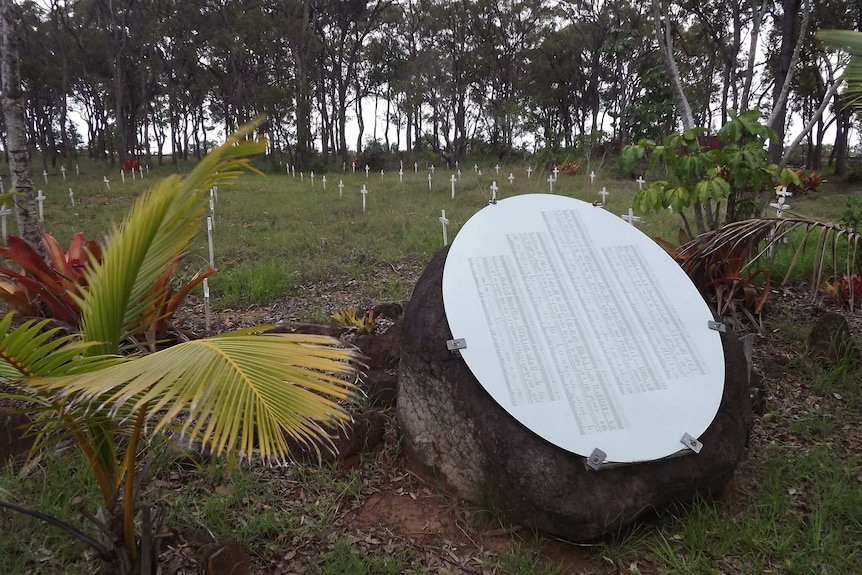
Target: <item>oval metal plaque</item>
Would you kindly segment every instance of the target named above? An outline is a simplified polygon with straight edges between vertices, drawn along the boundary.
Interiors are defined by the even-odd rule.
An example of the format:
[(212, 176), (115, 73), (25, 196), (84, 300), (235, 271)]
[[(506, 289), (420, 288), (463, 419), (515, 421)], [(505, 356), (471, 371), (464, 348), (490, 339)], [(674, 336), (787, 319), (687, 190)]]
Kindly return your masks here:
[(504, 409), (537, 435), (568, 451), (587, 457), (597, 448), (606, 454), (606, 462), (652, 461), (682, 450), (684, 434), (697, 439), (711, 423), (718, 410), (724, 386), (724, 355), (719, 333), (708, 326), (712, 313), (686, 274), (656, 243), (620, 218), (586, 202), (562, 196), (533, 194), (510, 197), (480, 210), (461, 229), (452, 244), (444, 268), (442, 289), (445, 313), (454, 338), (463, 338), (466, 346), (458, 351), (479, 382)]

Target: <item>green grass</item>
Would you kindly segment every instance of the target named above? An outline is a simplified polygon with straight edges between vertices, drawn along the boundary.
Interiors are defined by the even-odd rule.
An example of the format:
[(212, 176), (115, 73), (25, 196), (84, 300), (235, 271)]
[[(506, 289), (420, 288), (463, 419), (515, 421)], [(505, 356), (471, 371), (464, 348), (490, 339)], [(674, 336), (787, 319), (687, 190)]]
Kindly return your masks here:
[[(438, 170), (430, 191), (425, 171), (406, 172), (403, 185), (394, 171), (381, 176), (328, 173), (325, 192), (318, 172), (315, 184), (277, 172), (265, 177), (243, 176), (234, 187), (220, 189), (215, 209), (215, 262), (220, 271), (210, 281), (215, 305), (222, 308), (271, 303), (301, 292), (307, 284), (353, 285), (370, 301), (407, 301), (414, 286), (396, 271), (412, 270), (418, 273), (442, 244), (440, 209), (447, 210), (450, 240), (473, 213), (487, 205), (491, 182), (497, 180), (501, 198), (516, 193), (547, 193), (547, 172), (537, 171), (527, 180), (526, 165), (505, 166), (498, 177), (486, 163), (482, 177), (466, 168), (452, 200), (446, 170)], [(790, 365), (822, 405), (819, 411), (801, 412), (788, 419), (769, 421), (770, 431), (808, 440), (803, 447), (783, 446), (779, 440), (760, 454), (757, 466), (746, 469), (753, 477), (751, 490), (719, 501), (703, 500), (658, 514), (657, 522), (642, 524), (594, 545), (594, 562), (626, 573), (639, 566), (645, 573), (855, 573), (862, 560), (858, 543), (862, 538), (862, 455), (842, 444), (842, 432), (859, 421), (828, 411), (831, 404), (862, 406), (862, 372), (848, 363), (828, 368), (801, 357)], [(192, 472), (168, 466), (146, 498), (164, 509), (171, 527), (210, 530), (217, 539), (236, 539), (263, 563), (305, 544), (315, 553), (313, 573), (427, 573), (420, 564), (426, 549), (406, 542), (394, 553), (352, 544), (343, 535), (342, 508), (362, 502), (370, 476), (386, 474), (395, 455), (369, 459), (354, 467), (304, 465), (284, 470), (236, 469), (229, 473), (223, 464)], [(109, 194), (101, 182), (103, 171), (82, 162), (85, 171), (64, 184), (56, 172), (46, 186), (39, 175), (35, 182), (47, 195), (45, 228), (66, 244), (71, 233), (82, 229), (88, 238), (101, 238), (112, 225), (120, 221), (136, 196), (172, 167), (154, 169), (148, 178), (121, 185), (116, 174)], [(83, 526), (78, 509), (94, 509), (99, 498), (85, 464), (79, 457), (63, 455), (49, 457), (22, 479), (10, 469), (0, 475), (0, 496)], [(62, 533), (26, 517), (0, 510), (0, 573), (81, 573), (83, 546)], [(553, 191), (593, 202), (604, 185), (610, 193), (606, 207), (614, 213), (626, 213), (637, 188), (636, 183), (599, 176), (591, 186), (588, 176), (560, 176)], [(483, 559), (482, 569), (499, 573), (531, 574), (567, 572), (542, 558), (537, 541)], [(794, 201), (794, 211), (825, 219), (839, 218), (847, 198), (841, 190)], [(787, 317), (772, 318), (767, 333), (803, 349), (810, 328)], [(675, 239), (680, 218), (664, 211), (643, 216), (639, 229), (650, 235)], [(185, 276), (208, 266), (207, 242), (203, 234), (183, 263)], [(796, 237), (776, 251), (774, 280), (786, 269)], [(495, 509), (471, 510), (477, 522), (496, 526), (500, 521)], [(333, 309), (306, 309), (307, 319), (327, 321)], [(370, 191), (364, 213), (358, 191), (364, 183)], [(68, 187), (75, 189), (76, 209), (68, 205)], [(798, 267), (802, 279), (811, 265), (804, 260)], [(286, 474), (287, 482), (271, 481), (272, 473)], [(505, 178), (511, 170), (517, 178), (512, 188)], [(339, 198), (337, 181), (344, 180), (344, 194)]]

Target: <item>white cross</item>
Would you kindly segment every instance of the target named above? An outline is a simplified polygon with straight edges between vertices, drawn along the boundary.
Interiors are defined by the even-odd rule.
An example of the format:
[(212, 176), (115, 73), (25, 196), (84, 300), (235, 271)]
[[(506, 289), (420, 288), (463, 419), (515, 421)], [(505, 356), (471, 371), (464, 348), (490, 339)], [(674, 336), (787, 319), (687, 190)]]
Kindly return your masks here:
[(632, 225), (637, 222), (641, 222), (641, 217), (633, 215), (633, 209), (629, 207), (628, 214), (622, 214), (620, 217)]
[(491, 194), (491, 198), (490, 203), (493, 203), (492, 204), (497, 202), (497, 195), (498, 187), (496, 181), (493, 181), (491, 187), (490, 185)]
[(451, 190), (451, 198), (454, 199), (455, 197), (455, 186), (456, 178), (454, 174), (452, 174), (450, 178)]
[(2, 237), (4, 241), (7, 236), (7, 216), (13, 212), (7, 206), (4, 202), (0, 208), (0, 227), (2, 227)]
[(430, 191), (432, 188), (432, 176), (430, 172), (428, 175), (428, 185)]
[(498, 176), (500, 167), (497, 163), (497, 165), (495, 165), (495, 172)]
[(313, 171), (310, 172), (311, 183), (312, 187), (314, 186), (314, 182), (315, 176)]
[(103, 182), (106, 186), (107, 189), (110, 190), (110, 183), (106, 175), (103, 178)]
[(343, 184), (343, 180), (339, 180), (338, 188), (339, 190), (339, 198), (342, 198), (343, 189), (344, 185)]
[(446, 217), (445, 210), (441, 210), (441, 216), (439, 219), (442, 225), (442, 230), (444, 246), (448, 245), (447, 228), (449, 221)]
[(528, 180), (530, 177), (531, 179), (531, 175), (533, 171), (533, 170), (531, 166), (528, 166), (527, 171)]
[(399, 169), (399, 182), (402, 183), (403, 183), (403, 167)]
[(363, 184), (363, 186), (360, 192), (362, 195), (362, 211), (365, 212), (366, 210), (366, 197), (369, 192), (366, 188), (365, 184)]
[(291, 174), (295, 179), (295, 170), (296, 166), (295, 165), (291, 165)]
[(479, 169), (478, 164), (474, 164), (474, 170), (477, 174), (479, 173)]
[(343, 170), (342, 168), (343, 173), (346, 172), (346, 162), (343, 162)]
[(549, 193), (553, 194), (553, 188), (554, 178), (551, 174), (546, 181), (549, 183)]
[(66, 169), (64, 165), (61, 165), (60, 169), (64, 182), (66, 179)]
[(304, 182), (304, 171), (303, 173), (301, 170), (300, 175), (301, 182)]
[(43, 221), (43, 203), (46, 198), (43, 194), (42, 190), (38, 190), (38, 193), (36, 199), (38, 201), (39, 219), (41, 221)]
[(639, 191), (642, 190), (642, 187), (645, 182), (645, 181), (642, 176), (640, 174), (636, 180), (637, 184), (638, 182)]
[(323, 190), (325, 191), (326, 189), (326, 176), (324, 175), (323, 174), (321, 182), (322, 181)]
[(136, 178), (136, 172), (133, 168), (131, 171), (131, 173), (133, 177), (133, 182)]
[(79, 167), (76, 163), (75, 169), (76, 171), (76, 175), (79, 175)]
[(480, 169), (477, 174), (478, 176), (482, 176), (482, 172)]
[[(140, 166), (138, 168), (138, 173), (141, 178), (142, 180), (143, 178), (143, 168), (144, 167)], [(147, 166), (147, 170), (149, 171), (149, 169)]]
[(513, 173), (510, 172), (508, 179), (511, 187), (513, 185), (514, 177)]
[(71, 205), (74, 209), (75, 207), (75, 203), (74, 194), (72, 188), (68, 188)]
[(414, 162), (414, 173), (418, 173), (418, 163), (416, 162)]
[(45, 170), (44, 169), (42, 174), (45, 182), (46, 184), (47, 182), (47, 171)]
[(556, 181), (559, 173), (559, 170), (557, 166), (555, 166), (553, 172), (554, 181)]
[(383, 179), (384, 175), (384, 170), (382, 170), (380, 171), (381, 179)]
[(609, 193), (606, 189), (606, 187), (603, 187), (599, 193), (602, 197), (602, 204), (606, 203), (606, 198), (609, 194)]
[(124, 170), (121, 170), (121, 179), (123, 184), (125, 184), (125, 174)]
[(591, 171), (589, 175), (591, 186), (594, 182), (595, 176), (596, 176), (594, 171)]
[(435, 166), (432, 164), (429, 169), (432, 175), (434, 175), (436, 170)]

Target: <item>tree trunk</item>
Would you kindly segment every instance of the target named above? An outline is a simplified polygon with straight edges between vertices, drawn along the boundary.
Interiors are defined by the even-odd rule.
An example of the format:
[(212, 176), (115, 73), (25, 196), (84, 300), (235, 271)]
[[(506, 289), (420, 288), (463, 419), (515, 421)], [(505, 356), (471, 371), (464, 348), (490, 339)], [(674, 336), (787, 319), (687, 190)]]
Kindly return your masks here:
[(14, 17), (12, 13), (12, 0), (0, 0), (0, 46), (2, 54), (0, 58), (0, 74), (2, 78), (3, 110), (6, 124), (8, 152), (11, 182), (18, 194), (13, 199), (19, 235), (44, 257), (45, 253), (36, 212), (30, 172), (29, 150), (26, 136), (23, 97), (21, 89), (17, 39), (14, 28)]

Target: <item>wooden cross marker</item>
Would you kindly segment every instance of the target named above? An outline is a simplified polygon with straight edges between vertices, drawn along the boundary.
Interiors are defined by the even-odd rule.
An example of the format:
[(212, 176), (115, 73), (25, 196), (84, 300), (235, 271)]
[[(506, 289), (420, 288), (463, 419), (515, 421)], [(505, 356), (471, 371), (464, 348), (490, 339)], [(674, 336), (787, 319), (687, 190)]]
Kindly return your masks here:
[(322, 181), (322, 185), (324, 192), (326, 189), (326, 177), (327, 176), (323, 175), (321, 181)]
[(454, 174), (452, 174), (450, 178), (451, 196), (451, 197), (454, 201), (455, 195), (455, 188), (456, 178)]
[(489, 203), (494, 204), (497, 202), (497, 195), (498, 187), (496, 181), (493, 181), (491, 187), (490, 185), (491, 195), (491, 199)]
[(36, 199), (38, 203), (39, 219), (42, 222), (44, 218), (43, 209), (43, 203), (46, 198), (43, 193), (42, 190), (38, 190), (38, 193)]
[(402, 183), (403, 183), (403, 167), (399, 169), (399, 182)]
[(478, 164), (474, 164), (474, 172), (478, 174), (479, 173), (479, 169)]
[(338, 188), (339, 190), (339, 197), (341, 200), (342, 196), (344, 184), (343, 186), (343, 180), (339, 180)]
[(110, 190), (110, 183), (106, 175), (103, 178), (103, 182), (106, 186), (107, 189)]
[(559, 173), (559, 168), (556, 166), (555, 165), (553, 172), (554, 181), (556, 181)]
[(620, 217), (632, 225), (636, 223), (641, 221), (641, 217), (633, 215), (633, 209), (629, 207), (628, 214), (622, 214)]
[(65, 182), (66, 179), (66, 169), (64, 165), (61, 165), (60, 169), (62, 177)]
[(75, 208), (75, 203), (74, 194), (72, 188), (68, 188), (69, 196), (72, 208)]
[(44, 179), (44, 182), (47, 183), (47, 175), (48, 175), (46, 170), (43, 170), (42, 174)]
[(384, 175), (384, 170), (381, 170), (380, 173), (381, 179), (383, 179)]
[(416, 162), (414, 162), (414, 173), (418, 173), (418, 163)]
[[(143, 173), (143, 168), (142, 166), (138, 166), (138, 174), (142, 180), (144, 178)], [(134, 170), (133, 171), (134, 173)]]
[(438, 220), (441, 222), (442, 228), (443, 240), (444, 246), (448, 245), (447, 228), (449, 221), (446, 217), (445, 210), (441, 210), (441, 216)]
[(295, 165), (291, 165), (291, 174), (295, 179), (295, 173), (296, 173), (295, 169), (296, 167)]
[(510, 188), (513, 185), (514, 177), (513, 173), (510, 172), (508, 179), (510, 184)]
[(591, 185), (593, 184), (596, 176), (594, 171), (591, 171), (589, 175)]
[(642, 187), (645, 182), (645, 181), (642, 175), (639, 175), (636, 181), (638, 184), (639, 191), (642, 190)]
[(497, 163), (497, 165), (495, 165), (495, 174), (499, 175), (499, 171), (500, 167)]
[(430, 171), (432, 175), (434, 175), (436, 170), (435, 166), (432, 164), (429, 168)]
[(461, 172), (460, 167), (458, 170), (457, 168), (457, 173), (458, 181), (460, 181), (461, 177)]
[(76, 164), (75, 168), (76, 174), (77, 175), (79, 175), (79, 166)]
[(343, 166), (342, 171), (344, 174), (346, 171), (346, 162), (343, 162)]
[(131, 171), (131, 173), (133, 178), (133, 182), (136, 178), (136, 172), (133, 168)]
[(527, 176), (529, 180), (533, 171), (533, 170), (531, 166), (528, 166), (527, 171)]
[(304, 171), (303, 173), (301, 170), (300, 175), (301, 182), (304, 182)]
[(549, 193), (553, 194), (553, 184), (555, 180), (553, 176), (551, 175), (550, 174), (547, 180), (549, 184)]
[(314, 184), (315, 176), (313, 171), (310, 172), (311, 185), (313, 188)]
[(429, 171), (428, 178), (428, 185), (430, 191), (432, 188), (432, 176), (430, 172)]
[(121, 170), (121, 179), (123, 184), (125, 184), (125, 174), (124, 170)]
[(602, 204), (604, 205), (606, 202), (606, 198), (609, 194), (609, 192), (605, 189), (607, 188), (603, 186), (603, 187), (599, 193), (600, 196), (602, 196)]
[(365, 212), (366, 210), (366, 197), (369, 192), (366, 188), (367, 187), (363, 183), (362, 189), (359, 191), (362, 195), (362, 211)]
[(12, 211), (4, 202), (0, 208), (0, 228), (0, 232), (2, 232), (2, 238), (4, 242), (7, 236), (7, 216), (11, 215)]

